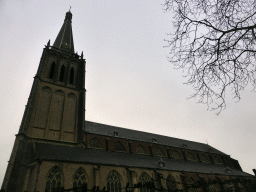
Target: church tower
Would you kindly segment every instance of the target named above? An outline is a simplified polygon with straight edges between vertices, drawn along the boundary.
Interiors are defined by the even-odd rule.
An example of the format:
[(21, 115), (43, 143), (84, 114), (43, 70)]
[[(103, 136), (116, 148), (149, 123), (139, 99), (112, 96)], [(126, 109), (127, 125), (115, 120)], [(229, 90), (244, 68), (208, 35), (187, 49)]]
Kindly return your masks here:
[(32, 154), (34, 142), (58, 143), (71, 145), (82, 142), (83, 138), (84, 123), (85, 117), (85, 59), (83, 59), (83, 51), (80, 57), (74, 50), (74, 45), (72, 31), (72, 14), (69, 10), (66, 14), (64, 22), (58, 35), (52, 47), (49, 40), (43, 51), (37, 71), (23, 117), (19, 131), (16, 138), (2, 187), (6, 191), (21, 191), (28, 168), (37, 154)]
[(19, 133), (34, 138), (67, 142), (81, 142), (82, 131), (85, 114), (84, 115), (85, 109), (85, 61), (83, 58), (83, 54), (80, 56), (74, 52), (74, 46), (71, 23), (72, 15), (70, 11), (66, 13), (66, 16), (63, 25), (52, 47), (50, 44), (50, 40), (44, 49), (36, 76), (32, 88), (28, 102), (21, 125)]

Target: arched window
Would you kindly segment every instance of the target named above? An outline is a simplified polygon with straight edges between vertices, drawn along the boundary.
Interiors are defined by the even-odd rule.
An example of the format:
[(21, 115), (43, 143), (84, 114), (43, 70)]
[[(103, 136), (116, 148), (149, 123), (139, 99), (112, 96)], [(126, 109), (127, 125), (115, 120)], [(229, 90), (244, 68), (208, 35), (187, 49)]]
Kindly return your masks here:
[(172, 157), (175, 159), (181, 159), (181, 156), (178, 151), (174, 150), (172, 154)]
[(74, 71), (73, 66), (70, 71), (70, 75), (69, 84), (73, 84), (74, 82)]
[(192, 178), (190, 178), (189, 183), (189, 192), (198, 192), (198, 188), (194, 185), (196, 184), (194, 179)]
[(158, 147), (157, 148), (155, 152), (155, 156), (159, 156), (164, 157), (165, 156), (162, 150)]
[(146, 185), (150, 182), (151, 182), (151, 178), (150, 177), (147, 173), (143, 172), (140, 177), (140, 181), (143, 187), (140, 188), (140, 192), (150, 192), (150, 188), (145, 186)]
[(90, 147), (93, 148), (101, 148), (101, 144), (99, 140), (97, 138), (93, 138), (90, 143)]
[(46, 191), (48, 192), (52, 192), (52, 191), (60, 189), (62, 185), (62, 176), (60, 168), (58, 166), (54, 166), (50, 171), (46, 180)]
[(177, 190), (177, 187), (175, 178), (171, 175), (170, 174), (167, 178), (166, 183), (166, 187), (167, 185), (168, 192), (172, 192)]
[(117, 151), (125, 152), (126, 151), (125, 148), (121, 142), (117, 141), (115, 144), (114, 150)]
[(217, 164), (222, 164), (221, 160), (217, 157), (215, 155), (213, 158), (214, 163)]
[(62, 82), (64, 81), (65, 71), (65, 67), (63, 64), (61, 68), (59, 80)]
[(138, 145), (136, 151), (137, 154), (147, 154), (145, 150), (142, 145)]
[(205, 155), (201, 155), (201, 161), (207, 163), (209, 162), (209, 160)]
[(110, 192), (121, 192), (121, 177), (118, 172), (113, 170), (113, 171), (110, 172), (107, 178), (107, 191)]
[(216, 189), (214, 184), (210, 184), (212, 185), (209, 185), (209, 192), (216, 192)]
[(188, 156), (188, 160), (195, 161), (196, 161), (196, 160), (195, 156), (191, 153), (189, 151)]
[(55, 62), (53, 62), (50, 69), (49, 78), (52, 79), (54, 78), (55, 68)]
[(86, 178), (86, 172), (81, 167), (75, 172), (73, 180), (73, 188), (86, 186), (86, 181), (87, 183)]

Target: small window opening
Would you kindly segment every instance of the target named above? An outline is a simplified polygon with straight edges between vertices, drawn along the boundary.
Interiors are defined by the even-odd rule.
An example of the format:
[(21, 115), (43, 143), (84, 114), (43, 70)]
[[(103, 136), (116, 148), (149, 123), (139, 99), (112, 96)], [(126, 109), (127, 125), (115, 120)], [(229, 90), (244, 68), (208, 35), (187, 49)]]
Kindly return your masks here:
[(118, 132), (114, 131), (113, 136), (118, 136)]
[(70, 75), (69, 84), (73, 84), (74, 82), (74, 71), (73, 66), (70, 71)]
[(55, 70), (55, 62), (53, 62), (51, 66), (49, 77), (51, 79), (53, 79)]
[(62, 83), (64, 81), (65, 67), (63, 64), (61, 68), (60, 77), (59, 79)]

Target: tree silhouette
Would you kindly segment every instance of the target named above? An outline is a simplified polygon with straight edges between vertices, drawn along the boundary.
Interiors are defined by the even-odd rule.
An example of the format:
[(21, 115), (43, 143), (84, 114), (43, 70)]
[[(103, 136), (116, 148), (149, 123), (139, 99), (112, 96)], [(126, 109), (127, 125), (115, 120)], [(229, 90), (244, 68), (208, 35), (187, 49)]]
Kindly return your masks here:
[(174, 64), (175, 68), (183, 69), (186, 79), (186, 84), (191, 85), (195, 92), (189, 97), (198, 99), (199, 103), (207, 104), (209, 109), (214, 110), (219, 114), (226, 106), (225, 99), (225, 94), (230, 91), (234, 98), (240, 100), (240, 91), (250, 84), (255, 88), (256, 86), (256, 63), (255, 59), (256, 53), (256, 1), (252, 0), (165, 0), (164, 7), (165, 11), (173, 11), (174, 15), (173, 21), (174, 33), (170, 34), (170, 39), (166, 40), (170, 49), (169, 61)]

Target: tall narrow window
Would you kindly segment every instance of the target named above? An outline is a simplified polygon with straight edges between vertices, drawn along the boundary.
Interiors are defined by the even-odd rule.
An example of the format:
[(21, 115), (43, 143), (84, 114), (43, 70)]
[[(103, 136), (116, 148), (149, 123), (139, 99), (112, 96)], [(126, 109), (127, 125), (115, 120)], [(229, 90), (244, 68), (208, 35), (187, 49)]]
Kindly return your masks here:
[(143, 187), (140, 188), (140, 192), (150, 192), (151, 191), (149, 187), (147, 185), (151, 182), (151, 178), (150, 177), (147, 173), (143, 172), (140, 177), (140, 181)]
[(69, 84), (73, 84), (74, 82), (74, 71), (73, 66), (70, 71), (70, 75)]
[(63, 64), (61, 68), (60, 77), (59, 79), (62, 83), (64, 80), (65, 70), (65, 66)]
[(75, 172), (73, 180), (73, 188), (79, 187), (83, 187), (86, 186), (86, 172), (81, 167)]
[(46, 190), (44, 191), (49, 192), (50, 192), (61, 189), (62, 181), (62, 177), (60, 168), (58, 166), (54, 166), (49, 173), (49, 174), (46, 180)]
[(51, 66), (50, 73), (49, 74), (49, 78), (52, 79), (53, 79), (55, 71), (55, 62), (53, 62)]
[(117, 172), (113, 170), (113, 171), (110, 172), (107, 178), (107, 191), (110, 192), (121, 192), (121, 178), (118, 172)]
[(172, 192), (177, 190), (177, 187), (175, 178), (171, 175), (170, 174), (167, 178), (166, 184), (167, 186), (168, 192)]
[(198, 188), (196, 187), (196, 183), (194, 179), (192, 178), (190, 178), (189, 183), (189, 192), (198, 192)]

